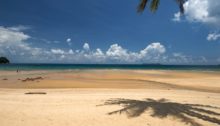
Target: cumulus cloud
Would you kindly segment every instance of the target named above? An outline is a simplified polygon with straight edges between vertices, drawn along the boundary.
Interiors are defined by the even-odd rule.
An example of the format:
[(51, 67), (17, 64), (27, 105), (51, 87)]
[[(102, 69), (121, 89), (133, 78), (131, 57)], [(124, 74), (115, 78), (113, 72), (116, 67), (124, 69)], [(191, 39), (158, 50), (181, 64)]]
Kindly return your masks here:
[(71, 38), (67, 38), (66, 41), (69, 46), (73, 45), (72, 44), (71, 42)]
[[(216, 26), (220, 26), (219, 21), (220, 23), (220, 1), (218, 0), (189, 0), (184, 3), (185, 14), (186, 20), (190, 22), (198, 22), (210, 25)], [(174, 14), (174, 20), (176, 21), (180, 21), (180, 13), (178, 12)]]
[(69, 38), (65, 41), (67, 42), (71, 42), (71, 38)]
[(178, 12), (176, 14), (175, 12), (173, 19), (172, 20), (176, 22), (180, 22), (181, 20), (181, 14), (182, 13)]
[(27, 41), (27, 40), (32, 37), (30, 36), (29, 35), (24, 33), (23, 30), (27, 30), (28, 29), (20, 26), (16, 27), (6, 27), (0, 26), (0, 55), (6, 56), (12, 59), (13, 59), (14, 62), (29, 62), (36, 61), (41, 62), (47, 59), (50, 52), (44, 49), (36, 47), (32, 47)]
[[(188, 22), (199, 23), (206, 25), (214, 29), (215, 30), (220, 30), (220, 1), (218, 0), (187, 0), (184, 4), (184, 10), (185, 8), (184, 16), (185, 18), (181, 18), (181, 13), (179, 12), (175, 13), (173, 18), (172, 20), (176, 22), (180, 22), (183, 19), (184, 19)], [(219, 38), (219, 34), (215, 33), (212, 33), (207, 36), (207, 40), (210, 41), (214, 41), (218, 39)]]
[(179, 63), (185, 64), (183, 63), (190, 63), (188, 62), (192, 63), (193, 62), (192, 57), (184, 55), (185, 54), (179, 53), (173, 53), (173, 58), (170, 58), (170, 60), (173, 60), (171, 61), (178, 64)]
[(164, 46), (160, 43), (158, 42), (154, 42), (156, 43), (152, 43), (149, 45), (144, 49), (140, 51), (140, 55), (143, 57), (147, 55), (159, 56), (160, 55), (166, 52), (166, 50)]
[(67, 52), (70, 54), (74, 54), (73, 50), (71, 49)]
[(60, 55), (64, 54), (64, 51), (60, 49), (51, 49), (51, 52), (54, 54), (62, 54)]
[(90, 51), (90, 47), (88, 43), (84, 43), (83, 48), (84, 49), (88, 51), (89, 49)]
[(187, 56), (181, 53), (175, 53), (171, 55), (166, 54), (166, 47), (160, 42), (153, 42), (149, 44), (145, 47), (139, 51), (134, 52), (122, 47), (117, 43), (110, 45), (108, 49), (104, 51), (99, 48), (95, 49), (96, 50), (90, 49), (89, 43), (84, 43), (82, 50), (76, 50), (65, 48), (52, 47), (48, 48), (44, 47), (39, 48), (32, 45), (28, 43), (29, 38), (33, 38), (31, 36), (25, 33), (22, 28), (10, 27), (0, 27), (0, 55), (8, 57), (13, 59), (13, 62), (24, 62), (28, 63), (32, 62), (39, 63), (52, 63), (50, 62), (57, 63), (153, 63), (176, 64), (185, 64), (194, 63), (194, 60), (202, 62), (206, 60), (205, 57), (197, 59), (193, 59), (191, 56)]
[(92, 53), (92, 57), (94, 57), (99, 61), (104, 61), (106, 57), (102, 50), (99, 48), (98, 47), (94, 53)]
[(10, 53), (14, 55), (19, 54), (23, 55), (23, 52), (16, 53), (18, 52), (16, 51), (23, 50), (27, 51), (31, 50), (31, 49), (28, 44), (23, 42), (24, 41), (25, 41), (30, 38), (30, 36), (26, 34), (25, 34), (21, 31), (14, 30), (14, 29), (12, 30), (11, 28), (3, 27), (1, 25), (0, 30), (0, 47), (2, 55), (4, 53)]
[(159, 56), (164, 53), (166, 49), (163, 45), (158, 42), (156, 43), (152, 43), (142, 50), (138, 52), (131, 52), (117, 44), (111, 44), (108, 50), (103, 52), (99, 47), (95, 50), (90, 50), (90, 47), (88, 43), (84, 43), (83, 48), (83, 50), (77, 50), (57, 48), (52, 48), (50, 49), (34, 47), (27, 43), (27, 40), (32, 37), (24, 33), (21, 29), (20, 27), (20, 30), (15, 30), (16, 28), (15, 26), (13, 29), (5, 27), (0, 27), (0, 55), (6, 55), (10, 57), (16, 58), (22, 62), (44, 62), (42, 61), (51, 62), (58, 62), (62, 60), (69, 62), (89, 62), (94, 63), (98, 62), (105, 63), (111, 62), (109, 63), (136, 63), (142, 61), (145, 59), (149, 60)]
[(3, 43), (9, 44), (20, 43), (22, 41), (24, 41), (28, 39), (29, 37), (30, 39), (30, 36), (23, 33), (23, 32), (11, 30), (11, 29), (0, 26), (0, 44)]
[(108, 57), (108, 59), (115, 60), (122, 62), (134, 63), (137, 62), (157, 62), (158, 60), (166, 51), (165, 47), (160, 43), (159, 42), (155, 42), (150, 44), (145, 48), (144, 49), (139, 51), (140, 52), (134, 52), (128, 51), (128, 50), (121, 47), (120, 45), (116, 44), (111, 45), (109, 49), (106, 52), (106, 57)]
[(107, 49), (106, 55), (112, 59), (114, 60), (118, 60), (127, 59), (129, 55), (126, 49), (124, 49), (120, 46), (117, 44), (113, 44), (113, 46), (112, 44), (108, 50)]
[(215, 41), (220, 38), (220, 33), (209, 33), (207, 37), (207, 40), (210, 41)]

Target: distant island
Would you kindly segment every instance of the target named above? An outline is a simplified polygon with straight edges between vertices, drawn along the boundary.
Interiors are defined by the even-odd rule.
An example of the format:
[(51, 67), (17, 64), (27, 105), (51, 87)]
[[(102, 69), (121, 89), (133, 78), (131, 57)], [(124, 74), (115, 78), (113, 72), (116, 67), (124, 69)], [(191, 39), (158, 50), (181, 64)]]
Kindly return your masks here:
[(5, 57), (0, 57), (0, 64), (9, 64), (11, 62)]

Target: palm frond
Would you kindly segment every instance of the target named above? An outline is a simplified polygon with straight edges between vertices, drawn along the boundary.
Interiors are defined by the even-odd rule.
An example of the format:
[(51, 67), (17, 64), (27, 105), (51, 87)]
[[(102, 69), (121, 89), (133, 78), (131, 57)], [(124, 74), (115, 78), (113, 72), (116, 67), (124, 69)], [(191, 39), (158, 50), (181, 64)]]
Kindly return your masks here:
[(151, 11), (154, 12), (158, 9), (158, 7), (160, 0), (152, 0), (150, 8)]
[(184, 12), (184, 5), (183, 7), (185, 0), (176, 0), (178, 5), (179, 5), (180, 12), (183, 14)]
[[(140, 4), (138, 5), (137, 10), (139, 12), (143, 12), (144, 11), (146, 7), (148, 2), (151, 1), (150, 10), (153, 12), (155, 12), (158, 8), (160, 1), (161, 0), (140, 0)], [(175, 0), (177, 3), (179, 7), (179, 9), (182, 15), (184, 12), (184, 6), (183, 6), (186, 1), (187, 0)]]
[(143, 12), (148, 2), (148, 0), (141, 0), (141, 1), (137, 9), (138, 12)]

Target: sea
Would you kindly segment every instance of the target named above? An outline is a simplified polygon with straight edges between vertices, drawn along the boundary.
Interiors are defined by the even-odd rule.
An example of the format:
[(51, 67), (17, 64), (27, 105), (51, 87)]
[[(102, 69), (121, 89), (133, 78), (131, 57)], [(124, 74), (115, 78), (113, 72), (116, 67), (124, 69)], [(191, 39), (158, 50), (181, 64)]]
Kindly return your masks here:
[(169, 65), (151, 64), (0, 64), (0, 70), (12, 71), (21, 70), (27, 71), (34, 70), (68, 70), (95, 69), (127, 69), (136, 70), (134, 69), (141, 70), (182, 70), (201, 71), (219, 71), (220, 73), (220, 65)]

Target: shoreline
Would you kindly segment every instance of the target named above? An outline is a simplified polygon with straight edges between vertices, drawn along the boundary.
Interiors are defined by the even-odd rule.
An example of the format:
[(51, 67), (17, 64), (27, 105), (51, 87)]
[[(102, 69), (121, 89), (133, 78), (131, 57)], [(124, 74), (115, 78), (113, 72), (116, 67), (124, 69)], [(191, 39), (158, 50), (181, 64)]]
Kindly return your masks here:
[[(54, 72), (60, 72), (67, 71), (65, 72), (81, 71), (92, 71), (101, 70), (99, 71), (105, 70), (103, 71), (107, 70), (111, 70), (109, 71), (113, 70), (114, 72), (114, 70), (119, 71), (175, 71), (179, 72), (177, 71), (188, 72), (201, 72), (220, 73), (220, 70), (214, 70), (198, 69), (125, 69), (117, 68), (119, 69), (115, 68), (114, 69), (110, 68), (103, 68), (99, 69), (95, 68), (94, 69), (92, 68), (88, 69), (82, 68), (84, 69), (32, 69), (28, 70), (24, 69), (19, 69), (20, 72), (37, 72), (41, 71)], [(0, 69), (0, 72), (15, 72), (18, 70), (16, 69), (10, 70), (6, 70)]]
[(42, 71), (44, 70), (49, 71), (54, 71), (59, 70), (57, 71), (68, 70), (66, 71), (71, 70), (69, 71), (76, 70), (119, 70), (168, 70), (173, 71), (171, 70), (184, 71), (215, 71), (220, 72), (220, 66), (218, 65), (177, 65), (149, 64), (46, 64), (38, 63), (40, 64), (24, 64), (20, 63), (22, 64), (0, 64), (0, 71), (16, 71), (18, 68), (18, 70), (27, 71), (33, 71), (37, 70)]

